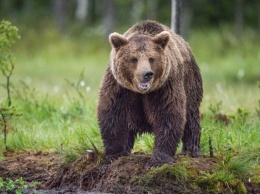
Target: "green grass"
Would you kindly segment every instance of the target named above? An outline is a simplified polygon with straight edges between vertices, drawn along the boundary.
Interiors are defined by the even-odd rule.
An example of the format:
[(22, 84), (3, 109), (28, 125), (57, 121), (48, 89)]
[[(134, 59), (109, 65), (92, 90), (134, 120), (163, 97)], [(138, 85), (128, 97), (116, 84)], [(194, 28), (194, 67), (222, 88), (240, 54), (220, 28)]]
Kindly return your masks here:
[[(22, 38), (14, 49), (15, 59), (15, 70), (12, 78), (13, 86), (12, 90), (13, 104), (22, 115), (9, 120), (10, 125), (7, 140), (8, 148), (15, 150), (56, 151), (63, 153), (67, 160), (73, 160), (94, 144), (99, 150), (103, 150), (95, 113), (99, 88), (109, 57), (110, 48), (108, 41), (96, 36), (83, 35), (75, 37), (71, 35), (61, 36), (51, 28), (40, 33), (29, 29), (27, 34), (23, 28)], [(252, 31), (246, 30), (244, 39), (239, 43), (229, 29), (222, 27), (219, 31), (215, 30), (193, 31), (190, 43), (195, 56), (200, 66), (204, 82), (204, 97), (201, 107), (204, 118), (202, 122), (202, 132), (201, 145), (203, 154), (209, 155), (208, 140), (211, 136), (215, 155), (222, 156), (228, 150), (242, 157), (248, 158), (256, 164), (260, 161), (258, 156), (260, 144), (260, 122), (255, 110), (259, 109), (260, 91), (256, 82), (260, 80), (259, 64), (260, 60), (260, 42)], [(151, 152), (153, 145), (153, 137), (148, 134), (138, 137), (133, 151), (144, 151)], [(225, 114), (231, 120), (227, 125), (215, 119), (217, 113)], [(0, 138), (0, 156), (3, 156), (4, 148), (2, 132)], [(0, 88), (0, 102), (5, 101), (5, 90)], [(214, 113), (209, 108), (214, 106), (221, 101), (221, 106)], [(4, 79), (1, 75), (0, 82), (4, 84)]]

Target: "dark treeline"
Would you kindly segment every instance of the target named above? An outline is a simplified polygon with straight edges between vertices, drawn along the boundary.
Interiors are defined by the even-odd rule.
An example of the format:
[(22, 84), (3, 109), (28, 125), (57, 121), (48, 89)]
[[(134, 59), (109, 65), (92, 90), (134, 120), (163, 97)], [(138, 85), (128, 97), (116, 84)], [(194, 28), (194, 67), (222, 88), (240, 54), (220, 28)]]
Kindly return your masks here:
[[(171, 0), (128, 0), (124, 1), (120, 0), (36, 0), (0, 0), (0, 19), (7, 19), (16, 22), (26, 22), (31, 25), (37, 25), (47, 21), (53, 21), (60, 31), (65, 31), (75, 24), (82, 27), (102, 26), (105, 35), (111, 32), (115, 27), (124, 26), (128, 26), (138, 21), (146, 19), (152, 19), (170, 25), (171, 21)], [(181, 34), (188, 34), (190, 28), (202, 28), (217, 27), (220, 25), (231, 25), (234, 29), (238, 37), (241, 36), (245, 27), (249, 27), (255, 30), (260, 30), (260, 0), (182, 0)]]

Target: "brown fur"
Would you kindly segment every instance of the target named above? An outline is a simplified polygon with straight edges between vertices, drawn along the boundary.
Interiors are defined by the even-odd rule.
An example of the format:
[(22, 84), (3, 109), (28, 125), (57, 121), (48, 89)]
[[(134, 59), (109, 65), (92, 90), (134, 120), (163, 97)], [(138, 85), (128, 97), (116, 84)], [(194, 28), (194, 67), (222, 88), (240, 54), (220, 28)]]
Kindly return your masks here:
[(152, 132), (155, 134), (154, 148), (152, 161), (156, 163), (172, 163), (174, 154), (176, 153), (178, 144), (182, 139), (183, 145), (182, 153), (194, 156), (200, 155), (200, 119), (199, 106), (202, 99), (203, 87), (199, 68), (191, 52), (189, 45), (179, 36), (171, 31), (168, 27), (153, 21), (145, 21), (135, 25), (131, 28), (123, 35), (112, 33), (109, 38), (112, 48), (110, 61), (104, 77), (101, 89), (97, 111), (98, 119), (106, 155), (108, 159), (114, 159), (131, 153), (137, 133)]

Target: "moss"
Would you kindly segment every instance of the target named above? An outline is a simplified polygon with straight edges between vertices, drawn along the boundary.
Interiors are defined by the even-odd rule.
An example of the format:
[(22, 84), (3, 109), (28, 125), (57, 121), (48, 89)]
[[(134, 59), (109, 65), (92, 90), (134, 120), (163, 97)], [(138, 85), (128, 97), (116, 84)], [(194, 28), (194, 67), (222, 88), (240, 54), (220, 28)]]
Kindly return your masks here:
[(199, 187), (196, 183), (197, 182), (191, 182), (193, 183), (189, 183), (191, 184), (189, 185), (192, 190), (196, 190), (200, 188)]
[(163, 185), (172, 184), (174, 180), (174, 182), (184, 182), (188, 179), (189, 175), (189, 174), (184, 164), (180, 164), (170, 165), (166, 164), (162, 166), (161, 167), (152, 169), (145, 174), (140, 176), (136, 176), (133, 180), (134, 183), (138, 185), (144, 185), (142, 184), (148, 185), (161, 184)]
[(253, 175), (250, 179), (250, 181), (251, 183), (260, 185), (260, 166), (255, 166), (254, 170), (254, 174)]
[(222, 191), (222, 187), (220, 186), (222, 186), (217, 179), (214, 178), (212, 174), (208, 174), (207, 173), (203, 174), (204, 175), (198, 177), (195, 181), (197, 183), (198, 187), (199, 187), (203, 190), (205, 190), (211, 192), (218, 192)]
[(243, 182), (239, 179), (234, 179), (234, 180), (230, 182), (230, 186), (235, 193), (242, 194), (246, 194), (247, 192), (247, 190)]
[(209, 173), (205, 173), (198, 177), (195, 181), (200, 188), (208, 192), (226, 192), (243, 194), (247, 192), (246, 188), (244, 184), (240, 179), (236, 179), (233, 174), (226, 171), (217, 171), (211, 174)]
[(255, 175), (251, 177), (250, 180), (251, 183), (259, 184), (260, 186), (260, 175)]

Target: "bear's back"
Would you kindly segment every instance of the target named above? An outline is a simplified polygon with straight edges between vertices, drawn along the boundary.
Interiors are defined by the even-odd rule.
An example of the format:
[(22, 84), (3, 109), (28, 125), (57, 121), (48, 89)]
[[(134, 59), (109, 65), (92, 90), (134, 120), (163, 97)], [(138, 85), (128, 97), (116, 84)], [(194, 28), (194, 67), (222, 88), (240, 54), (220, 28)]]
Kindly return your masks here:
[(169, 31), (171, 30), (167, 27), (159, 23), (154, 21), (147, 20), (142, 22), (141, 22), (135, 25), (126, 32), (125, 32), (124, 36), (127, 37), (129, 37), (133, 35), (134, 34), (140, 34), (145, 35), (152, 36), (152, 37), (158, 34), (163, 31)]

